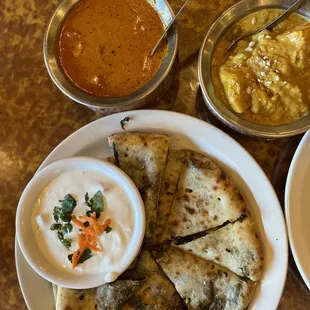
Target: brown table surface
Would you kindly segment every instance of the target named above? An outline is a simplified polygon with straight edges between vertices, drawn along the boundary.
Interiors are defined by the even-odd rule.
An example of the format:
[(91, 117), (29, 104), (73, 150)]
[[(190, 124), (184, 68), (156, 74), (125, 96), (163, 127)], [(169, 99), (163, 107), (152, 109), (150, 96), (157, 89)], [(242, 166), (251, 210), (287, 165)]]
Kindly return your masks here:
[[(23, 189), (45, 157), (65, 138), (80, 127), (99, 117), (92, 111), (66, 98), (54, 85), (48, 75), (44, 65), (42, 53), (42, 43), (45, 27), (52, 13), (59, 1), (51, 0), (0, 0), (0, 169), (0, 254), (0, 309), (22, 309), (26, 308), (18, 283), (14, 258), (15, 224), (15, 215), (17, 203)], [(204, 35), (211, 24), (224, 10), (233, 4), (235, 0), (191, 0), (184, 12), (179, 19), (179, 67), (173, 86), (163, 99), (154, 104), (153, 108), (162, 109), (169, 109), (196, 116), (196, 101), (202, 106), (199, 97), (196, 65), (197, 61), (197, 53)], [(298, 138), (271, 141), (257, 140), (243, 136), (233, 135), (256, 159), (269, 177), (273, 180), (281, 199), (288, 165), (298, 142)], [(310, 309), (310, 297), (298, 282), (299, 276), (294, 272), (289, 272), (279, 309)], [(174, 10), (180, 7), (182, 0), (170, 0)], [(291, 260), (291, 269), (295, 271)]]

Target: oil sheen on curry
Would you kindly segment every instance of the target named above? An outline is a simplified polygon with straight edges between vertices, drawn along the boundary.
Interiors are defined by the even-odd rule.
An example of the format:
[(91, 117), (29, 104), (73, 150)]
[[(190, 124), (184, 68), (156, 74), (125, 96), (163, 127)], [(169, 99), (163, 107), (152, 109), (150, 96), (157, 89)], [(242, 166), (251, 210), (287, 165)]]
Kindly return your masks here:
[(246, 32), (258, 29), (281, 14), (281, 10), (262, 10), (246, 17), (237, 23), (218, 45), (214, 54), (212, 70), (212, 77), (216, 96), (232, 110), (244, 119), (260, 124), (269, 125), (277, 125), (292, 122), (308, 114), (310, 109), (310, 24), (302, 16), (294, 14), (271, 31), (266, 30), (254, 35), (250, 39), (240, 41), (232, 52), (226, 54), (225, 51), (234, 38)]
[(100, 97), (118, 97), (127, 95), (137, 90), (150, 81), (159, 68), (167, 53), (166, 43), (162, 44), (151, 58), (150, 54), (152, 49), (163, 32), (163, 24), (155, 9), (145, 0), (84, 0), (71, 10), (66, 18), (60, 34), (59, 45), (59, 62), (65, 75), (69, 78), (74, 85), (88, 93)]

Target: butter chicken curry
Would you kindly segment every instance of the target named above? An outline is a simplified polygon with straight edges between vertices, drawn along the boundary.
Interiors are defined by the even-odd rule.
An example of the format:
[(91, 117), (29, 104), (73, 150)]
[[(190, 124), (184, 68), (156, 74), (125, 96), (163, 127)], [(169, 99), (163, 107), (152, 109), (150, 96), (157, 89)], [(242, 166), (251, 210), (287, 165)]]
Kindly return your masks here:
[(61, 31), (59, 41), (59, 63), (66, 76), (76, 86), (88, 93), (100, 97), (118, 97), (130, 94), (140, 88), (151, 80), (159, 68), (167, 53), (167, 44), (163, 43), (151, 58), (150, 54), (152, 49), (163, 32), (163, 24), (155, 9), (145, 0), (84, 0), (73, 8), (66, 18)]
[(272, 31), (265, 30), (253, 36), (248, 40), (243, 40), (239, 42), (234, 50), (226, 55), (226, 50), (233, 38), (252, 30), (256, 30), (281, 14), (279, 10), (262, 10), (246, 17), (236, 24), (233, 29), (219, 44), (214, 54), (212, 76), (216, 94), (219, 99), (243, 118), (256, 123), (268, 125), (277, 125), (294, 121), (309, 113), (310, 105), (310, 24), (300, 15), (293, 15), (279, 25)]

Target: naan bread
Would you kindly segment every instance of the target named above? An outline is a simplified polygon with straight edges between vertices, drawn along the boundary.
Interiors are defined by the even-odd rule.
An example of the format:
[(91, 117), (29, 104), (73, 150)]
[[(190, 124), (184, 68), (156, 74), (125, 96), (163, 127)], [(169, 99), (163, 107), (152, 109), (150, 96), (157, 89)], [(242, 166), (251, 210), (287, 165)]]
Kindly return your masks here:
[(142, 285), (135, 294), (122, 309), (126, 309), (161, 310), (172, 310), (183, 309), (182, 301), (181, 300), (175, 289), (168, 279), (164, 275), (148, 251), (143, 251), (138, 258), (135, 270), (125, 273), (126, 278), (128, 276), (139, 279), (145, 279)]
[(254, 290), (254, 282), (241, 278), (229, 271), (190, 254), (169, 246), (167, 250), (162, 252), (157, 260), (157, 262), (169, 278), (173, 283), (176, 289), (186, 303), (189, 310), (203, 310), (207, 309), (230, 310), (240, 310), (245, 309), (248, 305)]
[(170, 140), (170, 137), (164, 135), (141, 133), (124, 133), (122, 134), (116, 134), (108, 137), (109, 144), (113, 151), (116, 166), (119, 166), (131, 178), (139, 190), (145, 205), (146, 219), (146, 231), (145, 236), (146, 240), (151, 242), (154, 237), (157, 214), (157, 209), (159, 194), (163, 172), (166, 162)]
[(182, 237), (197, 233), (219, 226), (228, 221), (234, 222), (244, 214), (248, 213), (245, 201), (238, 189), (234, 185), (224, 171), (204, 155), (193, 152), (188, 152), (187, 159), (183, 168), (179, 179), (177, 191), (173, 201), (169, 218), (169, 234), (174, 237)]
[(253, 220), (250, 216), (241, 221), (236, 221), (235, 223), (229, 224), (217, 230), (211, 231), (205, 236), (179, 246), (182, 249), (190, 252), (197, 256), (220, 265), (234, 272), (238, 275), (249, 278), (254, 281), (258, 281), (260, 278), (263, 266), (263, 254), (260, 242), (257, 235), (256, 236)]
[(118, 310), (124, 308), (125, 304), (136, 292), (143, 283), (143, 280), (134, 280), (128, 279), (130, 280), (117, 280), (111, 283), (101, 286), (96, 289), (96, 298), (97, 310)]
[(186, 150), (172, 151), (170, 150), (167, 161), (164, 171), (160, 194), (159, 196), (158, 207), (157, 221), (156, 225), (155, 236), (157, 242), (161, 242), (165, 241), (169, 238), (168, 229), (168, 221), (167, 221), (170, 211), (172, 203), (176, 190), (181, 171), (183, 166), (186, 153)]
[(131, 298), (141, 285), (143, 282), (143, 280), (120, 280), (118, 279), (112, 283), (103, 285), (93, 289), (77, 290), (58, 287), (58, 292), (56, 304), (56, 310), (90, 310), (94, 309), (99, 310), (115, 310), (122, 309), (126, 302)]
[(95, 301), (96, 293), (96, 289), (78, 290), (73, 289), (69, 289), (58, 286), (57, 293), (56, 310), (96, 310), (96, 299)]

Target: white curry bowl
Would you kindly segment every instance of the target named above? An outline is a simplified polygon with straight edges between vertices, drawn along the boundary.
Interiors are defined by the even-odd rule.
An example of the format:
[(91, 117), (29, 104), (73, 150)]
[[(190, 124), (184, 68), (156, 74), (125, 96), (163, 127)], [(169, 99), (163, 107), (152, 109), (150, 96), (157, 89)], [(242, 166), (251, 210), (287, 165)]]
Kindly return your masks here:
[(145, 217), (144, 206), (138, 190), (129, 177), (122, 171), (112, 164), (96, 159), (88, 157), (72, 157), (57, 161), (44, 168), (35, 175), (28, 184), (22, 194), (18, 205), (16, 217), (16, 229), (18, 241), (23, 254), (30, 266), (42, 277), (51, 282), (60, 286), (76, 289), (85, 289), (99, 286), (109, 282), (109, 273), (98, 270), (98, 272), (90, 274), (82, 273), (65, 272), (51, 263), (41, 251), (35, 239), (34, 232), (32, 228), (32, 213), (35, 205), (40, 194), (53, 179), (65, 172), (75, 170), (81, 170), (94, 171), (113, 180), (127, 194), (132, 211), (134, 223), (133, 222), (132, 236), (129, 241), (123, 257), (113, 271), (117, 275), (122, 274), (130, 265), (134, 260), (138, 254), (144, 237), (145, 227)]

